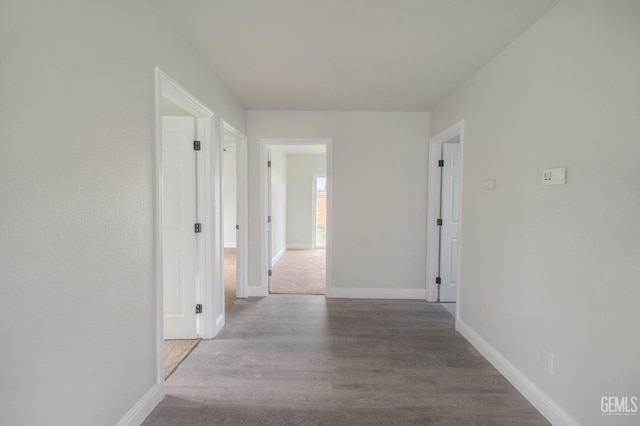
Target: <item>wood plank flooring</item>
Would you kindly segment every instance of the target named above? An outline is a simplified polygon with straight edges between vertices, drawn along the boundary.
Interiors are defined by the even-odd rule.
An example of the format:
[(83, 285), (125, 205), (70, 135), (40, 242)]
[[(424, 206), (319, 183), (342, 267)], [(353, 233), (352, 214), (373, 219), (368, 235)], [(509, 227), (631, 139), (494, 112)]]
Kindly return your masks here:
[(380, 424), (487, 425), (547, 425), (546, 420), (469, 344), (453, 328), (453, 317), (440, 306), (419, 301), (327, 299), (323, 296), (271, 295), (266, 298), (240, 299), (228, 310), (226, 326), (216, 339), (202, 341), (166, 382), (166, 397), (143, 424), (150, 425), (303, 425), (324, 424), (341, 425)]

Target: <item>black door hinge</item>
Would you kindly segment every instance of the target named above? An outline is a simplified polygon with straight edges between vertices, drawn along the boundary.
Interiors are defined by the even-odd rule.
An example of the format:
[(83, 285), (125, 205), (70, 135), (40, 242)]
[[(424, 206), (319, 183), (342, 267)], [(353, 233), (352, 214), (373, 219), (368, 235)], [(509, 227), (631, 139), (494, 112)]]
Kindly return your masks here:
[(271, 277), (272, 275), (272, 270), (268, 270), (268, 276)]
[(436, 277), (435, 281), (437, 285), (438, 284), (441, 284), (441, 277)]
[(267, 216), (267, 223), (271, 223), (271, 216)]
[(200, 223), (196, 223), (194, 229), (196, 234), (197, 233), (201, 233), (202, 231), (202, 224)]
[(441, 219), (437, 219), (437, 226), (442, 226), (443, 224), (443, 220)]
[(438, 162), (438, 166), (440, 167), (444, 167), (444, 160), (439, 160)]
[(235, 229), (238, 230), (240, 229), (239, 225), (236, 225)]
[(267, 167), (269, 167), (270, 169), (271, 165), (271, 161), (268, 161), (267, 163)]
[(196, 306), (195, 313), (198, 314), (202, 313), (202, 304), (196, 304)]
[(195, 151), (200, 151), (201, 149), (201, 142), (196, 140), (194, 140), (193, 143), (193, 147)]

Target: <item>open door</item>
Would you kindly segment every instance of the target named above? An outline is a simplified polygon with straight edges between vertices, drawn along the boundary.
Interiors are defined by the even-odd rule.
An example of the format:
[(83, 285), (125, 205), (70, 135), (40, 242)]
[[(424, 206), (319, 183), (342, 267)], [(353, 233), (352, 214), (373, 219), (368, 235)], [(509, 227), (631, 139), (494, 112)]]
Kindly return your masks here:
[(440, 255), (439, 276), (441, 280), (439, 298), (439, 302), (457, 302), (457, 293), (459, 262), (459, 251), (458, 236), (459, 232), (460, 176), (460, 143), (442, 143), (442, 157), (443, 163), (441, 185), (441, 216), (442, 223), (440, 227)]
[(195, 225), (198, 221), (197, 214), (197, 177), (196, 154), (193, 149), (196, 129), (196, 121), (194, 117), (175, 117), (163, 116), (162, 121), (162, 141), (163, 159), (162, 170), (163, 258), (163, 279), (164, 339), (193, 339), (197, 337), (196, 320), (197, 240)]

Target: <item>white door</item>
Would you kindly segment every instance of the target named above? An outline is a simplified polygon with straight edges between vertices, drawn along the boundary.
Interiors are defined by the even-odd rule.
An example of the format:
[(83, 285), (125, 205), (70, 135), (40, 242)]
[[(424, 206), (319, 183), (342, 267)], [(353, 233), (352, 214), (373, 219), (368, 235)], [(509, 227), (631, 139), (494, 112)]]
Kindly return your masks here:
[(459, 193), (460, 187), (460, 143), (443, 143), (443, 155), (444, 165), (442, 169), (441, 206), (441, 216), (442, 220), (440, 254), (440, 274), (441, 280), (439, 296), (439, 302), (455, 302), (457, 298), (458, 272), (459, 261), (458, 238), (459, 209), (460, 199)]
[(162, 137), (163, 157), (162, 161), (163, 231), (163, 259), (164, 339), (196, 339), (195, 291), (196, 287), (197, 243), (194, 227), (197, 221), (196, 174), (196, 161), (194, 143), (196, 122), (194, 117), (163, 117), (162, 126)]

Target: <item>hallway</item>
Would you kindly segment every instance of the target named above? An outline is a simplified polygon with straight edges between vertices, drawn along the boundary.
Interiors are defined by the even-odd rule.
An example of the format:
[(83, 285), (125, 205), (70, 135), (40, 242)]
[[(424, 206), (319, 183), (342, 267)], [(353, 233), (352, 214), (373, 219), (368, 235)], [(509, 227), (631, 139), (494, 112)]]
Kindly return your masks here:
[(272, 295), (268, 297), (239, 300), (228, 310), (227, 324), (216, 339), (202, 342), (166, 382), (166, 397), (145, 421), (146, 425), (271, 424), (449, 424), (542, 425), (548, 423), (500, 374), (453, 329), (453, 317), (440, 306), (419, 301), (394, 300), (328, 299), (322, 296)]

